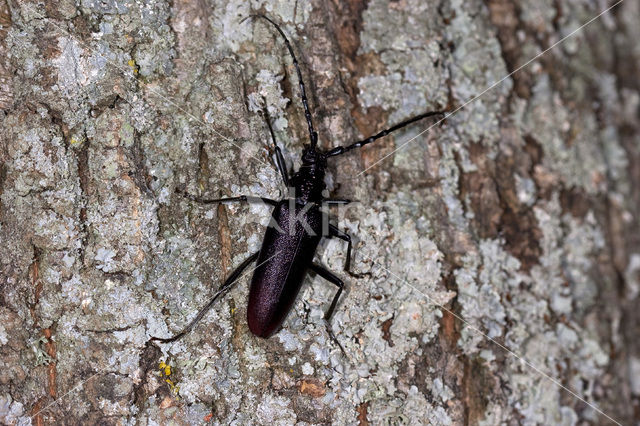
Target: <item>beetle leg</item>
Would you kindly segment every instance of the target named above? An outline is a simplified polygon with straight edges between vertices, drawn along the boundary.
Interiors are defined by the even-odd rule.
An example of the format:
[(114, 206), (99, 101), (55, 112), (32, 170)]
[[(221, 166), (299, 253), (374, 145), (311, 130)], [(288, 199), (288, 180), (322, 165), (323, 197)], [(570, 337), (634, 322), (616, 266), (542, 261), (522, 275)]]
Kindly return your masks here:
[(338, 287), (338, 291), (335, 295), (329, 308), (325, 314), (325, 320), (329, 321), (334, 311), (340, 296), (343, 290), (344, 286), (344, 282), (341, 280), (330, 271), (323, 267), (317, 264), (312, 263), (310, 267), (312, 271), (313, 271), (325, 279)]
[(331, 283), (337, 286), (338, 290), (333, 299), (329, 308), (325, 314), (325, 319), (328, 333), (331, 338), (338, 346), (346, 357), (346, 353), (341, 345), (338, 341), (330, 327), (330, 320), (344, 287), (344, 282), (324, 267), (314, 263), (311, 263), (310, 269)]
[(229, 291), (235, 282), (246, 268), (246, 267), (257, 259), (259, 252), (256, 252), (240, 264), (218, 289), (210, 301), (198, 313), (195, 317), (182, 331), (170, 338), (161, 338), (153, 337), (150, 339), (164, 343), (175, 341), (180, 338), (192, 330), (196, 324), (200, 321), (213, 305), (217, 299), (225, 294)]
[(329, 237), (335, 237), (343, 240), (348, 243), (347, 250), (347, 256), (345, 261), (344, 270), (346, 272), (351, 276), (355, 278), (362, 278), (365, 276), (371, 276), (371, 273), (355, 273), (350, 270), (351, 266), (352, 250), (352, 241), (350, 235), (342, 231), (335, 226), (330, 224), (329, 227)]
[(276, 164), (279, 170), (282, 177), (284, 183), (287, 188), (289, 187), (289, 180), (285, 161), (281, 150), (277, 143), (273, 129), (271, 124), (270, 119), (266, 105), (266, 99), (263, 105), (263, 117), (267, 124), (272, 140), (275, 152), (276, 158)]
[(214, 199), (205, 199), (201, 197), (198, 197), (181, 190), (176, 189), (176, 193), (180, 194), (192, 201), (203, 204), (215, 204), (229, 202), (255, 202), (260, 201), (273, 206), (277, 205), (278, 201), (271, 199), (262, 197), (250, 196), (240, 195), (242, 196), (224, 198)]

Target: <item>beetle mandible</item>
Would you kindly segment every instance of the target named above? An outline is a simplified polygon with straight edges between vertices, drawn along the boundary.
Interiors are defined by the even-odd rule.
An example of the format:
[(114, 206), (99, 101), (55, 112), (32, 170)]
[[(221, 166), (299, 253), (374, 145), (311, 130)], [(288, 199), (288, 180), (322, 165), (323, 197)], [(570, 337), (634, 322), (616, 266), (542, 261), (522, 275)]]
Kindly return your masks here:
[(283, 39), (291, 57), (298, 77), (300, 94), (308, 129), (310, 143), (304, 146), (300, 168), (289, 178), (282, 152), (277, 143), (267, 111), (263, 106), (263, 114), (267, 124), (274, 148), (277, 167), (285, 185), (294, 197), (278, 200), (259, 197), (242, 196), (214, 199), (203, 199), (184, 192), (184, 196), (195, 202), (210, 204), (233, 202), (248, 202), (256, 199), (273, 206), (272, 223), (278, 225), (267, 227), (260, 251), (251, 255), (238, 266), (219, 288), (211, 300), (182, 331), (170, 338), (152, 338), (161, 342), (171, 342), (188, 333), (213, 305), (217, 299), (229, 291), (242, 273), (252, 262), (258, 262), (251, 281), (247, 311), (247, 320), (250, 331), (257, 336), (267, 338), (279, 329), (293, 306), (306, 274), (309, 269), (339, 288), (324, 316), (328, 325), (344, 287), (343, 281), (335, 274), (313, 261), (318, 244), (322, 238), (338, 238), (347, 242), (347, 253), (343, 271), (357, 277), (350, 269), (352, 245), (351, 236), (329, 223), (328, 233), (323, 232), (323, 223), (328, 223), (327, 213), (320, 209), (322, 205), (347, 205), (351, 200), (326, 198), (321, 194), (325, 188), (324, 180), (327, 160), (368, 144), (410, 124), (428, 117), (445, 115), (442, 111), (427, 112), (411, 118), (369, 137), (346, 146), (339, 146), (324, 152), (317, 147), (318, 135), (314, 127), (301, 72), (291, 44), (282, 29), (270, 18), (264, 15), (251, 15), (243, 20), (254, 18), (264, 19), (275, 28)]

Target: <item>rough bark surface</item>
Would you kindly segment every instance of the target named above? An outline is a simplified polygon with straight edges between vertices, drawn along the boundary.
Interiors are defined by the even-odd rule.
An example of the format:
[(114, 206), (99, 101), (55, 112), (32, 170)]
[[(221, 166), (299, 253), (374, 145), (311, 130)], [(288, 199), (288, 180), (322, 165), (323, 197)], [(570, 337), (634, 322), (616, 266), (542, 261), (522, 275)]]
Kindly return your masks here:
[[(483, 424), (631, 424), (640, 420), (640, 231), (640, 44), (640, 2), (627, 0), (363, 174), (358, 174), (434, 123), (422, 122), (332, 163), (327, 181), (332, 194), (361, 201), (335, 212), (337, 225), (357, 237), (355, 270), (370, 274), (350, 283), (331, 325), (347, 356), (330, 339), (321, 316), (335, 290), (318, 276), (309, 277), (283, 329), (268, 341), (251, 336), (246, 325), (247, 276), (185, 338), (173, 344), (153, 345), (149, 336), (167, 336), (181, 330), (235, 266), (258, 249), (270, 210), (264, 206), (199, 206), (174, 193), (176, 187), (209, 197), (249, 194), (279, 198), (284, 192), (270, 157), (268, 130), (257, 111), (264, 97), (289, 166), (296, 167), (307, 136), (291, 62), (281, 41), (264, 22), (240, 21), (251, 13), (265, 12), (283, 25), (299, 54), (323, 148), (351, 142), (425, 110), (456, 109), (614, 3), (605, 0), (191, 1), (0, 0), (0, 423), (11, 424)], [(341, 272), (347, 245), (327, 240), (318, 251), (320, 262)]]

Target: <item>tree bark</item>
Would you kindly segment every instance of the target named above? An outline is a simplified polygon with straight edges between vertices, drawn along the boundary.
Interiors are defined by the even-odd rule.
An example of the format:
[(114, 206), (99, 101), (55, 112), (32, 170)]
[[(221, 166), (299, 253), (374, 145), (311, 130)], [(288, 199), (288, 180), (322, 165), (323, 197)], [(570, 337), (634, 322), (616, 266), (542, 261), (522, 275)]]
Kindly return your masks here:
[[(614, 2), (554, 0), (245, 1), (0, 1), (0, 266), (2, 273), (0, 300), (0, 421), (7, 424), (327, 424), (630, 424), (640, 421), (640, 358), (638, 297), (640, 293), (640, 85), (640, 4), (627, 0), (590, 22)], [(245, 325), (248, 275), (179, 342), (159, 345), (150, 338), (175, 334), (190, 320), (237, 265), (258, 249), (270, 212), (268, 206), (199, 205), (174, 192), (179, 189), (210, 198), (251, 194), (278, 199), (286, 194), (271, 156), (269, 132), (258, 110), (265, 101), (289, 169), (297, 169), (307, 133), (295, 72), (281, 37), (262, 20), (241, 20), (252, 13), (265, 13), (281, 24), (298, 55), (322, 149), (345, 145), (424, 111), (445, 109), (452, 113), (444, 122), (422, 121), (330, 163), (327, 181), (330, 194), (360, 201), (332, 211), (336, 224), (356, 238), (354, 270), (368, 274), (358, 280), (341, 273), (347, 244), (329, 239), (322, 243), (316, 257), (346, 280), (349, 290), (340, 302), (330, 326), (345, 353), (329, 336), (322, 317), (336, 289), (318, 276), (309, 276), (282, 330), (267, 341), (253, 336)]]

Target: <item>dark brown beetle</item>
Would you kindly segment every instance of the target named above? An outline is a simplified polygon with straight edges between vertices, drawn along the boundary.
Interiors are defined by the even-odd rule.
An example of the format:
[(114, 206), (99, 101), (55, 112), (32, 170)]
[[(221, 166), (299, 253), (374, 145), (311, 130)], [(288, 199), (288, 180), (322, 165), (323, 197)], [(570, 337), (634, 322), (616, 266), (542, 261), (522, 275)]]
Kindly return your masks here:
[(247, 311), (248, 327), (254, 335), (267, 338), (279, 329), (293, 306), (306, 274), (310, 270), (337, 286), (338, 289), (324, 318), (329, 322), (344, 287), (344, 282), (330, 271), (313, 261), (318, 244), (323, 237), (343, 239), (348, 245), (344, 270), (353, 276), (360, 276), (350, 271), (352, 243), (350, 236), (333, 225), (328, 225), (327, 213), (321, 210), (322, 205), (349, 204), (349, 199), (325, 199), (322, 194), (325, 188), (324, 177), (328, 159), (368, 144), (414, 122), (444, 113), (439, 111), (421, 114), (355, 143), (323, 152), (317, 148), (318, 135), (314, 128), (301, 73), (292, 46), (281, 28), (267, 16), (261, 15), (251, 15), (271, 23), (282, 37), (291, 56), (299, 79), (300, 94), (308, 127), (310, 142), (303, 150), (301, 168), (289, 179), (282, 153), (276, 141), (266, 107), (263, 111), (273, 142), (277, 165), (285, 185), (291, 192), (292, 196), (279, 201), (265, 198), (245, 196), (216, 199), (204, 199), (187, 194), (182, 194), (193, 201), (206, 204), (261, 201), (274, 206), (271, 225), (267, 228), (260, 251), (249, 256), (224, 282), (211, 300), (197, 315), (183, 331), (170, 338), (152, 338), (162, 342), (174, 341), (190, 331), (211, 307), (218, 298), (229, 290), (248, 265), (258, 260), (251, 283)]

